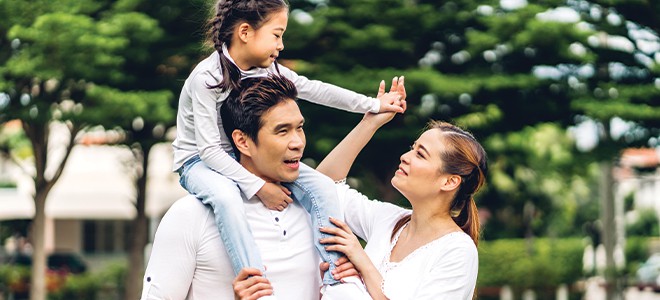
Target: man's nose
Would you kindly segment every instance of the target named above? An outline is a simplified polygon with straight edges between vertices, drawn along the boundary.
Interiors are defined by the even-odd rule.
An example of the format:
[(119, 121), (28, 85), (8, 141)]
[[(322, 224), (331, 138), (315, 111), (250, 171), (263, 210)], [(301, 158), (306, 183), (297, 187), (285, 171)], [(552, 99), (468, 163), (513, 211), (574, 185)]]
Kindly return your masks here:
[(289, 147), (292, 149), (301, 149), (305, 147), (305, 138), (304, 134), (294, 134), (289, 144)]

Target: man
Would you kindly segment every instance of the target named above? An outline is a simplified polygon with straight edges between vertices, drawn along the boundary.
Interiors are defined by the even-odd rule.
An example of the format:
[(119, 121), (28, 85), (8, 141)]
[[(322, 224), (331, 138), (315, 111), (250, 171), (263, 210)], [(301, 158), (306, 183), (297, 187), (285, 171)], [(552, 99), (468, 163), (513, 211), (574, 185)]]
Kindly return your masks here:
[[(230, 261), (219, 235), (212, 211), (192, 196), (187, 196), (174, 203), (162, 220), (157, 230), (150, 259), (144, 277), (142, 299), (234, 299), (234, 289), (245, 299), (255, 299), (270, 294), (274, 289), (278, 299), (319, 299), (320, 276), (318, 266), (320, 260), (314, 246), (309, 215), (296, 201), (281, 211), (268, 210), (256, 197), (243, 199), (247, 219), (267, 269), (268, 278), (261, 277), (259, 271), (254, 269), (243, 269), (235, 279)], [(277, 75), (256, 79), (249, 79), (243, 84), (251, 85), (266, 96), (277, 95), (278, 99), (255, 121), (258, 128), (257, 139), (239, 130), (229, 131), (240, 163), (251, 172), (265, 180), (279, 183), (295, 181), (298, 176), (297, 160), (302, 156), (306, 141), (302, 127), (304, 119), (295, 101), (296, 95), (295, 87), (286, 79)], [(337, 270), (346, 275), (356, 273), (351, 265), (338, 263)], [(255, 108), (233, 110), (253, 113)]]

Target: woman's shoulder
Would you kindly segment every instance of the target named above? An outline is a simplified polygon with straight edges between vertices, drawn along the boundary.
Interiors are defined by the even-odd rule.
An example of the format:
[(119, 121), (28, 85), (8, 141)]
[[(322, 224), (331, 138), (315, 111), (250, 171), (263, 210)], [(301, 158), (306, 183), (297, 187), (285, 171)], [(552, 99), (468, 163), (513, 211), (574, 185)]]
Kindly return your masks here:
[(477, 259), (478, 255), (478, 250), (471, 237), (463, 231), (456, 231), (445, 235), (432, 242), (433, 253), (436, 253), (437, 258), (450, 257), (458, 258), (460, 257), (469, 260)]

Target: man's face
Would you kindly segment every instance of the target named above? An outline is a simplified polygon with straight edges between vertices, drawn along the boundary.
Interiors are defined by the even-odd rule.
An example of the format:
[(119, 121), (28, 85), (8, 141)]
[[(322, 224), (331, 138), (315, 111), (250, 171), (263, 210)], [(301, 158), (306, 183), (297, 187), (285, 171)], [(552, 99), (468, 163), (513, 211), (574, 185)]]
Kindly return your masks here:
[(263, 124), (257, 134), (258, 145), (251, 139), (247, 139), (249, 157), (241, 158), (241, 163), (254, 174), (269, 182), (291, 182), (297, 179), (299, 175), (299, 165), (306, 143), (303, 127), (304, 119), (295, 100), (288, 99), (274, 106), (261, 117)]

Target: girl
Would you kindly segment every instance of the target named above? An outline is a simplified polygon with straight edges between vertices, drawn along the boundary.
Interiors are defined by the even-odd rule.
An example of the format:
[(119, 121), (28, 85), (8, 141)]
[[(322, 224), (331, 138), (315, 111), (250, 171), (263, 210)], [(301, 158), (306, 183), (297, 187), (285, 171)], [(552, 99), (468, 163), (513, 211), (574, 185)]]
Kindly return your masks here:
[[(362, 276), (368, 291), (373, 299), (471, 299), (475, 288), (478, 268), (477, 246), (479, 231), (478, 213), (473, 196), (483, 186), (487, 169), (487, 159), (485, 151), (472, 135), (453, 125), (433, 120), (407, 153), (401, 155), (399, 168), (390, 182), (411, 203), (412, 211), (391, 204), (370, 200), (343, 184), (339, 184), (339, 196), (346, 223), (335, 219), (330, 220), (340, 228), (323, 227), (321, 231), (335, 236), (321, 240), (328, 251), (338, 251), (344, 253)], [(322, 162), (316, 169), (336, 180), (344, 179), (357, 155), (378, 128), (391, 119), (393, 114), (367, 115), (357, 126)], [(363, 249), (351, 230), (368, 242)]]
[[(240, 193), (246, 198), (257, 196), (268, 208), (283, 211), (292, 201), (292, 196), (310, 212), (313, 226), (320, 227), (332, 226), (328, 222), (328, 216), (337, 216), (335, 189), (331, 180), (301, 163), (299, 179), (285, 187), (264, 181), (246, 170), (230, 156), (232, 149), (219, 116), (219, 108), (231, 90), (240, 88), (240, 78), (259, 76), (265, 76), (270, 73), (279, 73), (294, 82), (300, 98), (332, 107), (354, 112), (404, 112), (391, 97), (370, 98), (326, 83), (310, 80), (278, 64), (276, 59), (284, 47), (282, 40), (288, 21), (288, 5), (282, 0), (249, 0), (243, 1), (219, 0), (215, 6), (215, 14), (209, 21), (209, 39), (216, 50), (197, 65), (185, 82), (180, 95), (177, 119), (177, 136), (173, 143), (174, 155), (174, 170), (180, 174), (180, 182), (183, 187), (206, 204), (212, 206), (221, 237), (230, 257), (236, 275), (244, 266), (265, 270), (245, 217)], [(330, 286), (339, 282), (330, 275), (335, 262), (342, 254), (326, 251), (319, 243), (315, 242), (323, 260), (331, 263), (330, 270), (325, 273), (323, 283)], [(405, 99), (403, 78), (393, 80), (393, 89)], [(314, 240), (318, 241), (322, 235), (315, 230)]]

